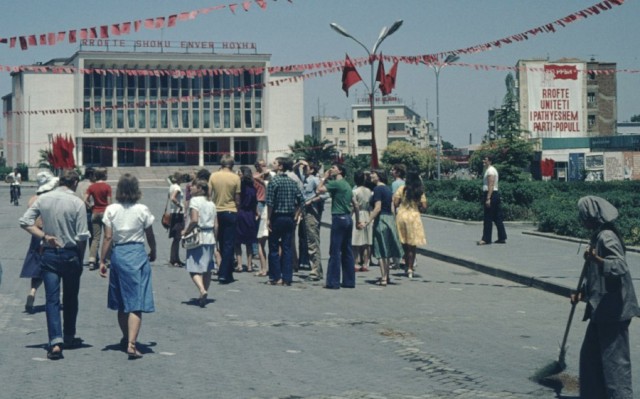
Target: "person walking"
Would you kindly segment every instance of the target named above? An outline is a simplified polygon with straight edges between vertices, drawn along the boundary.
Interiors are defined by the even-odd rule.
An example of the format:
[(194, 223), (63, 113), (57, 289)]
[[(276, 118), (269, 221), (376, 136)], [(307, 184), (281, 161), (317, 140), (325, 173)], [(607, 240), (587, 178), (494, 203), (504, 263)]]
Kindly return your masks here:
[(105, 209), (111, 203), (112, 197), (112, 188), (106, 183), (107, 175), (107, 171), (103, 168), (95, 169), (95, 174), (96, 182), (90, 185), (86, 191), (84, 201), (86, 206), (93, 204), (91, 224), (92, 238), (89, 256), (89, 270), (95, 270), (98, 268), (97, 261), (97, 256), (100, 246), (100, 242), (102, 238), (103, 225), (102, 221)]
[(426, 240), (423, 223), (421, 217), (421, 212), (426, 211), (427, 205), (427, 199), (424, 193), (424, 186), (417, 171), (412, 170), (407, 173), (405, 184), (399, 188), (393, 196), (393, 201), (396, 212), (396, 222), (399, 238), (405, 253), (405, 273), (411, 280), (414, 270), (417, 246), (426, 244)]
[[(42, 275), (45, 288), (47, 325), (49, 341), (47, 357), (52, 360), (63, 359), (63, 347), (70, 349), (80, 347), (83, 339), (76, 337), (76, 323), (78, 312), (78, 295), (82, 270), (82, 261), (89, 234), (84, 203), (74, 195), (79, 179), (78, 173), (73, 170), (63, 170), (59, 180), (60, 186), (50, 192), (40, 196), (19, 220), (20, 226), (32, 235), (43, 241), (41, 264)], [(61, 280), (64, 300), (63, 323), (60, 317), (61, 306), (60, 301)], [(39, 229), (36, 225), (37, 218), (42, 216), (43, 230)]]
[[(78, 184), (75, 194), (77, 197), (84, 201), (87, 189), (94, 183), (96, 182), (95, 173), (95, 169), (92, 167), (87, 167), (82, 178)], [(90, 228), (91, 233), (92, 219), (92, 209), (94, 204), (92, 198), (89, 198), (89, 204), (85, 203), (86, 207), (88, 225)], [(92, 237), (90, 237), (88, 243), (90, 249), (92, 242)], [(96, 264), (99, 262), (99, 258), (97, 255)], [(82, 261), (84, 262), (84, 258)]]
[[(355, 275), (355, 263), (352, 250), (352, 234), (353, 220), (351, 215), (355, 210), (356, 218), (356, 223), (360, 222), (359, 217), (358, 206), (354, 199), (351, 185), (344, 179), (346, 172), (344, 165), (334, 163), (330, 169), (325, 172), (324, 178), (317, 189), (320, 194), (327, 193), (331, 196), (332, 202), (331, 210), (332, 214), (332, 221), (330, 235), (330, 256), (327, 268), (325, 289), (354, 288), (356, 284)], [(342, 283), (340, 281), (342, 271)]]
[[(30, 288), (25, 305), (25, 312), (32, 313), (36, 294), (38, 289), (42, 283), (42, 276), (40, 264), (41, 262), (41, 239), (34, 235), (32, 235), (27, 253), (24, 260), (20, 275), (20, 278), (30, 278)], [(36, 175), (36, 179), (38, 186), (36, 194), (29, 199), (28, 206), (30, 208), (40, 195), (47, 193), (57, 187), (58, 183), (58, 178), (53, 176), (50, 171), (45, 170), (40, 172)], [(35, 226), (42, 230), (42, 217), (36, 219)]]
[(16, 206), (20, 205), (19, 204), (19, 200), (21, 196), (21, 189), (22, 177), (20, 172), (18, 168), (14, 168), (12, 172), (7, 175), (6, 180), (10, 185), (10, 202)]
[(213, 202), (208, 199), (208, 192), (209, 188), (207, 180), (195, 179), (190, 186), (191, 194), (191, 198), (188, 211), (190, 223), (182, 233), (183, 236), (187, 235), (197, 228), (200, 230), (200, 246), (186, 250), (186, 269), (190, 274), (191, 278), (199, 292), (198, 303), (200, 307), (205, 307), (207, 302), (208, 292), (211, 280), (211, 272), (214, 268), (215, 264), (214, 262), (216, 218), (216, 208)]
[(495, 243), (506, 244), (507, 236), (503, 221), (503, 217), (499, 187), (499, 176), (498, 172), (494, 166), (492, 166), (492, 158), (488, 155), (483, 158), (483, 163), (485, 170), (483, 177), (483, 196), (482, 196), (484, 215), (483, 222), (483, 233), (482, 238), (476, 245), (484, 245), (491, 244), (492, 240), (492, 231), (493, 223), (495, 223), (499, 237)]
[(235, 237), (236, 239), (237, 212), (240, 202), (241, 185), (240, 178), (237, 174), (233, 172), (234, 158), (229, 154), (224, 154), (220, 159), (221, 169), (211, 174), (209, 181), (209, 193), (216, 207), (217, 214), (218, 236), (218, 243), (221, 253), (221, 260), (218, 273), (218, 280), (219, 284), (228, 284), (234, 282), (233, 271)]
[[(122, 334), (121, 345), (131, 360), (143, 358), (136, 346), (142, 320), (142, 313), (150, 313), (155, 311), (151, 278), (151, 268), (150, 263), (156, 260), (156, 243), (152, 225), (155, 219), (146, 205), (138, 203), (141, 197), (138, 178), (126, 172), (119, 180), (116, 189), (116, 203), (110, 205), (105, 209), (103, 220), (105, 231), (99, 273), (104, 279), (109, 275), (108, 308), (117, 311), (118, 324)], [(105, 261), (110, 258), (111, 270), (109, 274)], [(149, 254), (145, 250), (145, 236), (149, 249)]]
[(253, 272), (253, 245), (257, 243), (256, 226), (258, 222), (260, 215), (257, 210), (257, 202), (256, 191), (252, 172), (250, 168), (246, 166), (240, 166), (241, 189), (240, 202), (237, 214), (236, 249), (237, 263), (236, 272), (243, 272), (242, 253), (242, 245), (245, 245), (246, 259), (246, 272)]
[(582, 299), (587, 303), (583, 321), (589, 321), (580, 353), (580, 397), (584, 399), (633, 399), (629, 336), (629, 327), (632, 317), (640, 317), (640, 311), (625, 254), (626, 248), (619, 232), (614, 223), (618, 216), (618, 211), (613, 205), (604, 199), (596, 196), (587, 196), (579, 199), (578, 204), (579, 217), (584, 227), (592, 233), (589, 245), (584, 254), (585, 264), (585, 281), (579, 292), (570, 296), (573, 304)]
[(359, 220), (365, 227), (359, 228), (358, 224), (354, 224), (352, 234), (352, 248), (355, 253), (356, 263), (355, 270), (363, 272), (369, 271), (372, 237), (373, 229), (369, 224), (371, 207), (370, 202), (373, 192), (365, 186), (366, 182), (366, 177), (364, 171), (358, 171), (354, 173), (354, 180), (356, 187), (353, 191), (353, 197), (358, 205), (359, 213)]
[(169, 201), (169, 213), (171, 214), (171, 218), (169, 228), (169, 236), (172, 240), (170, 250), (170, 255), (169, 264), (174, 267), (184, 267), (185, 263), (180, 260), (180, 245), (181, 233), (184, 228), (184, 203), (183, 205), (184, 195), (180, 185), (182, 176), (179, 172), (175, 172), (169, 179), (170, 185), (168, 193)]
[(379, 283), (382, 286), (386, 286), (389, 282), (389, 278), (390, 258), (402, 258), (404, 254), (401, 244), (398, 237), (397, 228), (392, 209), (392, 193), (390, 188), (386, 185), (387, 181), (386, 172), (381, 169), (371, 170), (370, 177), (371, 181), (375, 186), (371, 200), (372, 208), (369, 222), (360, 224), (362, 229), (373, 222), (373, 254), (379, 261), (381, 276)]
[(293, 236), (296, 224), (296, 220), (300, 215), (300, 208), (303, 203), (302, 193), (298, 185), (288, 174), (292, 169), (294, 163), (290, 158), (278, 157), (274, 163), (278, 172), (272, 179), (267, 187), (266, 203), (267, 207), (267, 223), (269, 230), (269, 284), (291, 286), (293, 272), (292, 268), (293, 258)]

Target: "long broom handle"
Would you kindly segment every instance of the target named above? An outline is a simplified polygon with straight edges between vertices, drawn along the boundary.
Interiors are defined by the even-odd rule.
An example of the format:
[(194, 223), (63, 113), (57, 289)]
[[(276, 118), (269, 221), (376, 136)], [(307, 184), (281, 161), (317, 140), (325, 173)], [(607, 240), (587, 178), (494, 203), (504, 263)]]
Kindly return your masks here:
[[(577, 303), (578, 302), (572, 303), (572, 304), (568, 319), (560, 349), (559, 362), (564, 364), (564, 359), (566, 352), (566, 344), (572, 321)], [(579, 292), (585, 277), (589, 261), (585, 260), (582, 270), (581, 274), (578, 281), (576, 292)]]

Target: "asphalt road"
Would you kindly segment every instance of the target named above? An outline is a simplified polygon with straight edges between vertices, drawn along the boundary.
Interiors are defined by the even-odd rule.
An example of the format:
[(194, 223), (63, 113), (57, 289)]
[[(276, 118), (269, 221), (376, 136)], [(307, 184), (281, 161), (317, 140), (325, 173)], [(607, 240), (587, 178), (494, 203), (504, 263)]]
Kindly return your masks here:
[[(538, 369), (556, 359), (570, 303), (562, 297), (419, 255), (416, 277), (411, 282), (396, 271), (395, 283), (385, 288), (376, 286), (377, 270), (357, 274), (356, 289), (325, 290), (320, 282), (307, 282), (305, 270), (296, 274), (292, 287), (274, 287), (263, 284), (266, 280), (248, 273), (236, 274), (237, 282), (224, 286), (212, 284), (209, 304), (203, 310), (194, 303), (198, 293), (185, 270), (168, 267), (169, 240), (156, 219), (159, 260), (153, 264), (153, 285), (157, 312), (144, 315), (140, 341), (144, 359), (129, 361), (118, 345), (120, 336), (115, 313), (106, 308), (107, 281), (85, 268), (81, 283), (78, 333), (85, 341), (83, 348), (65, 351), (65, 359), (57, 362), (46, 360), (46, 330), (43, 290), (37, 293), (35, 314), (23, 313), (29, 281), (17, 278), (30, 239), (16, 221), (25, 208), (10, 206), (8, 192), (0, 192), (0, 241), (3, 249), (0, 259), (4, 272), (0, 289), (0, 398), (124, 398), (557, 398), (556, 393), (527, 379)], [(579, 305), (570, 335), (566, 374), (569, 381), (577, 375), (578, 352), (586, 324), (579, 321), (584, 305)], [(166, 188), (145, 188), (143, 201), (158, 218), (163, 211)], [(322, 228), (323, 266), (328, 260), (328, 229)], [(632, 338), (632, 358), (636, 366), (640, 360), (640, 340)], [(568, 386), (561, 396), (569, 398), (577, 393)], [(634, 384), (640, 393), (640, 379), (636, 368)]]

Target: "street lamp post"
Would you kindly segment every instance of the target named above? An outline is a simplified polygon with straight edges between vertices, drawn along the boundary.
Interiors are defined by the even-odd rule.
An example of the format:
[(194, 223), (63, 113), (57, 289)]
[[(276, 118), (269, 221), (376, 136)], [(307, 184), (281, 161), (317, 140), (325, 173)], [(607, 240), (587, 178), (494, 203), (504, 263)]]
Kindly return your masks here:
[(447, 65), (456, 61), (460, 58), (457, 55), (449, 54), (442, 63), (439, 63), (436, 65), (424, 63), (432, 68), (435, 71), (436, 85), (436, 151), (437, 176), (437, 180), (441, 180), (441, 159), (440, 155), (441, 151), (440, 128), (439, 109), (439, 76), (441, 69)]
[(336, 23), (331, 23), (330, 27), (338, 33), (353, 40), (365, 49), (369, 57), (370, 67), (370, 85), (367, 89), (369, 94), (371, 121), (371, 143), (372, 153), (371, 164), (372, 168), (378, 168), (378, 155), (375, 134), (374, 103), (374, 96), (375, 90), (374, 81), (374, 57), (383, 40), (395, 32), (401, 27), (403, 20), (397, 20), (392, 24), (390, 28), (383, 27), (377, 40), (373, 46), (371, 51), (361, 42), (350, 34), (342, 27)]

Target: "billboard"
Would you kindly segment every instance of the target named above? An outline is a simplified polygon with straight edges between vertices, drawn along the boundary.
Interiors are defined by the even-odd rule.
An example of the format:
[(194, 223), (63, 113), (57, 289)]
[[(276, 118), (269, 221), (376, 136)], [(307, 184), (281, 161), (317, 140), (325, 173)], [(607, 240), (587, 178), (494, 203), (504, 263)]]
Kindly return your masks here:
[[(582, 72), (585, 68), (585, 63), (527, 63), (526, 73), (527, 79), (528, 109), (528, 124), (527, 129), (531, 132), (533, 137), (573, 137), (581, 135), (586, 129), (585, 125), (586, 117), (584, 107), (584, 77)], [(540, 67), (531, 67), (534, 65), (540, 65)]]

